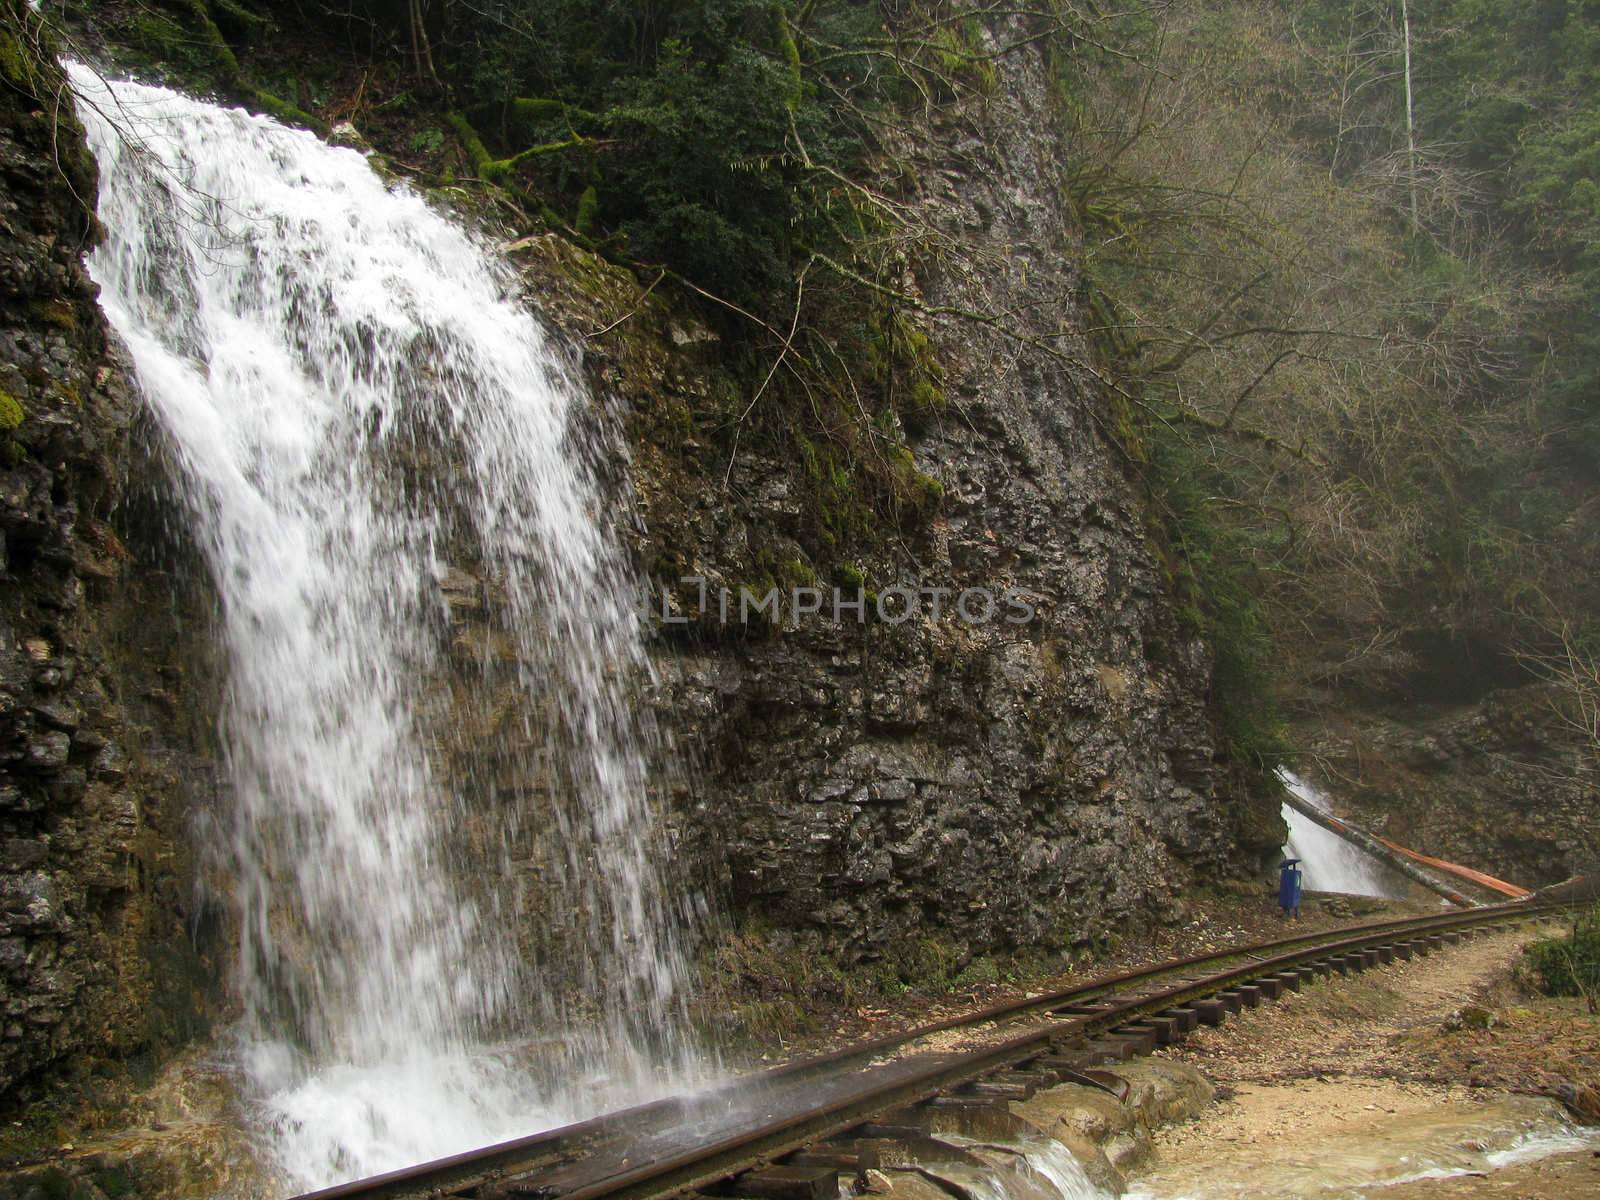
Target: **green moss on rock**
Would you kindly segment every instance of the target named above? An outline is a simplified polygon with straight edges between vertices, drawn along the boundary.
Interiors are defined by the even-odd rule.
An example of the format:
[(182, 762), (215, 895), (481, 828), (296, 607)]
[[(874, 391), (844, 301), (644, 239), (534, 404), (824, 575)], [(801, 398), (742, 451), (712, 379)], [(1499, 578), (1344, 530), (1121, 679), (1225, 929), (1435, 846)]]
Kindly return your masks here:
[(185, 7), (202, 35), (211, 54), (229, 79), (236, 79), (240, 73), (239, 63), (230, 45), (224, 37), (212, 16), (206, 0), (187, 0)]
[(25, 55), (21, 42), (12, 31), (0, 27), (0, 74), (9, 83), (22, 90), (30, 91), (30, 58)]
[(579, 199), (575, 221), (575, 227), (579, 233), (593, 237), (598, 225), (598, 189), (592, 184), (585, 188)]
[(255, 89), (250, 94), (250, 98), (261, 111), (285, 123), (299, 125), (310, 129), (324, 137), (329, 133), (329, 127), (316, 117), (270, 93), (260, 89)]
[(0, 431), (13, 431), (21, 425), (25, 417), (25, 413), (19, 401), (8, 392), (0, 389)]
[(210, 0), (210, 6), (217, 28), (242, 43), (251, 43), (261, 38), (270, 26), (268, 21), (234, 0)]
[(942, 411), (946, 406), (947, 400), (943, 389), (929, 379), (921, 379), (914, 384), (912, 390), (912, 402), (916, 408), (932, 411)]
[(458, 138), (466, 154), (474, 173), (481, 178), (488, 178), (487, 170), (494, 161), (471, 123), (461, 113), (447, 113), (445, 119)]
[(79, 327), (78, 315), (72, 303), (62, 300), (35, 303), (33, 307), (34, 315), (40, 320), (66, 332), (76, 332)]
[(126, 35), (130, 47), (151, 61), (176, 70), (201, 85), (214, 85), (220, 76), (229, 77), (225, 63), (219, 62), (204, 43), (200, 42), (175, 19), (159, 12), (143, 11), (129, 20)]
[(598, 120), (596, 113), (555, 99), (519, 97), (510, 101), (507, 122), (524, 134), (541, 125), (548, 125), (559, 122), (570, 126), (573, 121), (592, 122)]

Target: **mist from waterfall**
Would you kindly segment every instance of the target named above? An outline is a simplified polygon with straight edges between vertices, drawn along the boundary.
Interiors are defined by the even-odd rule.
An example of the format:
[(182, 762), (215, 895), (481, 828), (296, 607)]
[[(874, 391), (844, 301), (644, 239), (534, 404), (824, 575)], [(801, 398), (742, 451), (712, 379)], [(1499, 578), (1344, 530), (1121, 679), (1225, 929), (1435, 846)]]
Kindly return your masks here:
[[(663, 826), (649, 789), (661, 747), (637, 699), (647, 681), (633, 578), (606, 524), (595, 410), (486, 243), (403, 186), (383, 182), (361, 155), (265, 118), (71, 66), (71, 77), (101, 176), (99, 214), (109, 234), (88, 262), (112, 325), (127, 345), (217, 595), (228, 685), (219, 723), (230, 792), (208, 847), (211, 880), (224, 880), (238, 932), (239, 1057), (264, 1139), (294, 1186), (324, 1185), (523, 1133), (681, 1085), (692, 1057), (684, 1032), (684, 890), (666, 876)], [(453, 626), (452, 600), (486, 611), (478, 641), (464, 644)], [(535, 963), (517, 931), (547, 930)]]

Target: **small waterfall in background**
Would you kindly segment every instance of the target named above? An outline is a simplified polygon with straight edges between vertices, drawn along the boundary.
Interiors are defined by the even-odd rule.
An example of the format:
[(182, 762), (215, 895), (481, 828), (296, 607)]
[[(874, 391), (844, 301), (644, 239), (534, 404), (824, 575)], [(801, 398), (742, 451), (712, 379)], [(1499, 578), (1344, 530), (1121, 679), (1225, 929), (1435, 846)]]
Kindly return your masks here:
[[(1284, 848), (1285, 857), (1301, 858), (1305, 889), (1310, 890), (1379, 897), (1397, 898), (1407, 895), (1407, 881), (1386, 865), (1343, 838), (1309, 819), (1286, 803), (1282, 808), (1282, 815), (1289, 827), (1289, 839)], [(1324, 793), (1285, 768), (1277, 772), (1285, 786), (1299, 798), (1323, 812), (1333, 815), (1330, 801)]]
[[(101, 175), (99, 213), (110, 235), (89, 261), (109, 320), (130, 348), (217, 591), (230, 680), (220, 723), (233, 795), (215, 854), (239, 923), (242, 1064), (273, 1153), (294, 1186), (319, 1186), (476, 1146), (655, 1094), (685, 1081), (683, 892), (663, 876), (662, 824), (647, 791), (657, 741), (635, 698), (646, 679), (634, 580), (605, 526), (587, 400), (488, 248), (404, 187), (384, 184), (360, 155), (269, 120), (72, 66), (71, 76)], [(485, 614), (472, 627), (457, 627), (456, 608)]]

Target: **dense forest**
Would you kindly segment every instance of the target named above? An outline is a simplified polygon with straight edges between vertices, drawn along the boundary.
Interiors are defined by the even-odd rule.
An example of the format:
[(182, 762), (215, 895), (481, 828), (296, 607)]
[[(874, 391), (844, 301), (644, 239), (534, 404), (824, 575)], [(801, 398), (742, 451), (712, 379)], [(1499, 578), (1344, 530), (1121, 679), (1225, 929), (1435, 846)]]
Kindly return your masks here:
[(1089, 264), (1104, 295), (1118, 378), (1140, 395), (1157, 482), (1184, 534), (1203, 595), (1246, 636), (1256, 596), (1282, 678), (1416, 699), (1470, 698), (1531, 668), (1592, 689), (1595, 429), (1593, 79), (1596, 14), (1587, 6), (1470, 4), (1407, 13), (1404, 5), (1234, 5), (1169, 9), (1159, 20), (1123, 21), (1119, 53), (1101, 55), (1086, 69), (1074, 132)]

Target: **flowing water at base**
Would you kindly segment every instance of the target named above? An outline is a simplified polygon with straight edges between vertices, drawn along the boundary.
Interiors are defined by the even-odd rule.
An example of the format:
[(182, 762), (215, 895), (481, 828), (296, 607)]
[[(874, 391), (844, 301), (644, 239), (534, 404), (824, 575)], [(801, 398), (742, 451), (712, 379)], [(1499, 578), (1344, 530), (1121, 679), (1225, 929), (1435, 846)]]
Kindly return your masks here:
[(668, 870), (660, 817), (649, 797), (663, 754), (636, 696), (647, 678), (633, 578), (605, 522), (596, 411), (486, 245), (405, 187), (384, 183), (361, 156), (271, 120), (71, 66), (71, 78), (101, 175), (99, 211), (109, 235), (89, 260), (110, 322), (131, 351), (193, 539), (214, 584), (228, 675), (218, 726), (227, 763), (228, 811), (210, 815), (207, 882), (229, 902), (239, 940), (237, 1056), (263, 1136), (292, 1186), (318, 1186), (471, 1147), (681, 1086), (692, 1068), (683, 1015), (685, 894)]
[[(1041, 1137), (1024, 1145), (965, 1144), (965, 1148), (978, 1160), (977, 1164), (945, 1164), (936, 1168), (942, 1181), (974, 1195), (984, 1194), (986, 1200), (1093, 1200), (1103, 1194), (1092, 1186), (1065, 1147)], [(962, 1145), (957, 1139), (948, 1139), (953, 1144)]]
[(1061, 1143), (1042, 1136), (1019, 1143), (1016, 1148), (1025, 1158), (1031, 1168), (1046, 1180), (1056, 1192), (1067, 1200), (1097, 1200), (1107, 1194), (1094, 1185), (1075, 1156)]
[(979, 1200), (1113, 1200), (1112, 1194), (1094, 1184), (1069, 1149), (1041, 1133), (999, 1143), (945, 1133), (902, 1150), (889, 1152), (890, 1163), (878, 1174), (887, 1187), (886, 1200), (934, 1200), (939, 1196)]

